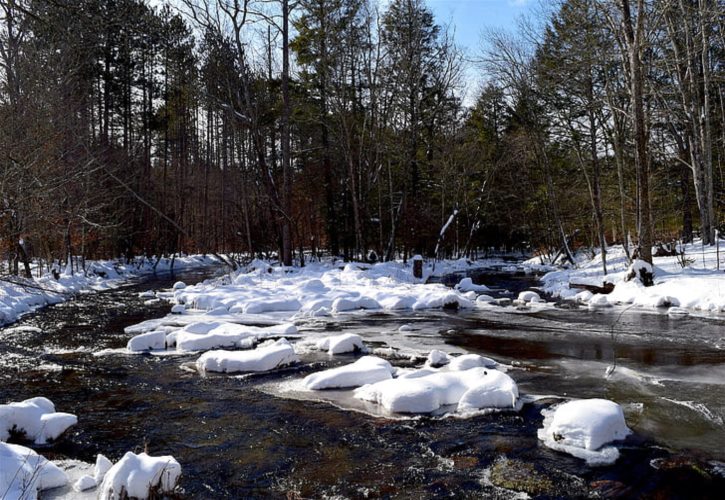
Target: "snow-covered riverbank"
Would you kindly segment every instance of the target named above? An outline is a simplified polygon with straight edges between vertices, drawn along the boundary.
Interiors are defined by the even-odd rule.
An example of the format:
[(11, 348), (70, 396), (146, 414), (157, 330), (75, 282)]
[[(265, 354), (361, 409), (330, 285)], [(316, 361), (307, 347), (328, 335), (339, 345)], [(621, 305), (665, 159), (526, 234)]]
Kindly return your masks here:
[[(57, 280), (49, 273), (40, 278), (28, 279), (16, 276), (7, 276), (0, 278), (0, 326), (15, 322), (21, 315), (45, 306), (65, 301), (75, 294), (92, 291), (101, 291), (117, 287), (131, 279), (157, 272), (168, 272), (171, 268), (171, 259), (162, 258), (154, 268), (155, 261), (146, 259), (126, 264), (115, 261), (87, 261), (85, 272), (63, 272)], [(195, 255), (175, 258), (172, 268), (176, 271), (213, 265), (219, 261), (210, 256)]]
[[(629, 264), (622, 246), (613, 246), (608, 249), (607, 258), (608, 275), (603, 274), (601, 255), (597, 254), (593, 258), (582, 256), (575, 269), (567, 269), (550, 272), (542, 278), (543, 290), (555, 297), (573, 300), (588, 305), (592, 308), (605, 307), (622, 304), (645, 308), (668, 307), (671, 315), (684, 315), (694, 312), (719, 314), (725, 311), (725, 264), (718, 269), (718, 252), (715, 246), (703, 246), (699, 240), (677, 249), (685, 253), (677, 256), (654, 257), (654, 286), (644, 288), (638, 280), (624, 281)], [(594, 294), (585, 290), (573, 288), (571, 284), (582, 284), (602, 286), (604, 282), (615, 284), (614, 290), (608, 294)], [(721, 240), (720, 259), (725, 261), (725, 246)], [(539, 259), (531, 259), (528, 264), (536, 263)]]

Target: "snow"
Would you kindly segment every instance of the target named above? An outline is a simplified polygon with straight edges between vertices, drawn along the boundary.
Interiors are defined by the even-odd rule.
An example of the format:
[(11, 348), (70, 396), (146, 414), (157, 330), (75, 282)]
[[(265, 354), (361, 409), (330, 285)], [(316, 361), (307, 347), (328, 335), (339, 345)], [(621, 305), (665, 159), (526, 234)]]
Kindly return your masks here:
[(0, 491), (3, 500), (32, 500), (36, 499), (39, 491), (64, 486), (69, 482), (65, 473), (58, 467), (31, 449), (18, 445), (0, 442)]
[(195, 363), (200, 372), (221, 372), (225, 373), (242, 372), (253, 372), (268, 371), (300, 361), (293, 348), (286, 339), (279, 339), (278, 341), (263, 345), (249, 351), (234, 351), (218, 350), (205, 352)]
[[(16, 276), (0, 282), (0, 326), (17, 321), (20, 316), (42, 307), (63, 302), (78, 293), (95, 290), (99, 291), (117, 287), (131, 278), (171, 270), (171, 259), (162, 258), (157, 264), (155, 259), (140, 258), (127, 264), (116, 261), (86, 261), (86, 269), (71, 273), (68, 266), (57, 280), (51, 273), (46, 273), (42, 277), (31, 279)], [(187, 256), (175, 258), (174, 269), (178, 270), (219, 264), (216, 260), (207, 256)], [(33, 275), (37, 274), (37, 267), (34, 266)], [(152, 298), (152, 296), (144, 296), (140, 298)]]
[(413, 372), (397, 378), (362, 386), (353, 392), (356, 398), (379, 404), (389, 411), (397, 413), (431, 413), (446, 405), (459, 405), (458, 412), (465, 413), (486, 408), (514, 408), (518, 397), (518, 390), (514, 381), (507, 375), (498, 371), (478, 367), (460, 371), (436, 371), (430, 368), (424, 368), (417, 373)]
[(589, 465), (604, 465), (614, 463), (620, 455), (615, 446), (604, 446), (614, 441), (624, 440), (632, 431), (627, 427), (622, 409), (619, 405), (614, 402), (603, 399), (585, 399), (566, 402), (551, 409), (542, 411), (544, 418), (543, 426), (538, 432), (538, 437), (546, 446), (586, 460)]
[(382, 359), (374, 356), (365, 356), (351, 364), (314, 373), (309, 375), (304, 379), (303, 383), (306, 388), (312, 390), (317, 390), (337, 388), (352, 388), (385, 380), (391, 379), (394, 372), (393, 368), (388, 361)]
[(326, 337), (317, 342), (316, 347), (321, 350), (326, 350), (331, 355), (340, 354), (358, 351), (364, 351), (365, 347), (360, 336), (356, 334), (347, 333), (335, 336)]
[[(542, 277), (543, 291), (554, 296), (587, 304), (593, 309), (615, 305), (630, 305), (637, 308), (650, 309), (672, 307), (691, 312), (696, 311), (708, 314), (719, 314), (725, 312), (725, 264), (718, 265), (716, 248), (712, 246), (703, 246), (700, 239), (692, 243), (678, 246), (678, 251), (684, 251), (684, 256), (653, 257), (654, 286), (645, 287), (639, 279), (625, 280), (631, 269), (638, 273), (640, 269), (650, 270), (649, 265), (640, 261), (630, 264), (621, 245), (611, 246), (607, 251), (608, 275), (603, 275), (601, 255), (589, 256), (579, 255), (577, 268), (552, 271)], [(610, 294), (592, 294), (570, 288), (569, 283), (586, 284), (600, 286), (605, 281), (616, 285)], [(721, 259), (725, 259), (725, 248), (721, 248)]]
[(477, 297), (476, 300), (477, 303), (490, 303), (495, 301), (494, 297), (490, 296), (491, 295), (482, 294)]
[(166, 346), (166, 333), (163, 331), (153, 331), (135, 336), (128, 341), (127, 346), (128, 351), (139, 352), (164, 349)]
[(120, 500), (127, 497), (145, 499), (165, 493), (169, 493), (174, 490), (181, 474), (181, 465), (171, 456), (151, 457), (145, 453), (137, 454), (128, 451), (122, 459), (110, 468), (106, 474), (100, 486), (98, 494), (99, 500)]
[(529, 303), (536, 303), (541, 302), (541, 298), (537, 292), (531, 291), (523, 291), (525, 292), (520, 292), (518, 296), (518, 300)]
[(435, 368), (440, 367), (446, 365), (450, 363), (450, 359), (447, 353), (434, 349), (429, 354), (426, 359), (425, 366), (429, 366)]
[(0, 441), (6, 441), (10, 436), (11, 432), (23, 432), (26, 438), (33, 440), (35, 444), (44, 444), (49, 440), (53, 440), (57, 438), (70, 427), (77, 423), (77, 416), (67, 413), (55, 412), (55, 407), (51, 401), (43, 397), (37, 397), (19, 402), (0, 405)]
[(79, 478), (73, 485), (73, 489), (78, 492), (85, 491), (96, 487), (97, 483), (93, 477), (88, 475), (84, 475)]
[(464, 292), (486, 292), (491, 290), (487, 286), (474, 284), (471, 278), (467, 277), (461, 280), (455, 287), (455, 289)]
[(492, 359), (475, 354), (467, 354), (452, 358), (449, 365), (449, 370), (458, 371), (467, 370), (471, 368), (479, 367), (490, 368), (492, 369), (497, 367), (498, 363)]

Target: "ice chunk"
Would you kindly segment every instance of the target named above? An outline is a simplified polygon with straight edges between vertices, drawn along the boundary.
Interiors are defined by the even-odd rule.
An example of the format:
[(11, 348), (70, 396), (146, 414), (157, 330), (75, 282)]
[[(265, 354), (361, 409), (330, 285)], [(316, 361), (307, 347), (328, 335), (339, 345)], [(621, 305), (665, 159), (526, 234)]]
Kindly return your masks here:
[(58, 437), (66, 430), (77, 423), (77, 416), (67, 413), (55, 412), (55, 407), (51, 401), (43, 397), (36, 397), (20, 402), (0, 405), (0, 441), (6, 441), (13, 430), (25, 433), (26, 438), (34, 440), (35, 444), (43, 444)]
[(35, 500), (39, 491), (64, 486), (69, 482), (65, 473), (58, 467), (31, 449), (18, 445), (0, 442), (0, 495), (3, 500)]
[(99, 490), (99, 500), (120, 500), (124, 498), (131, 498), (146, 499), (159, 494), (169, 493), (174, 490), (181, 474), (181, 465), (171, 456), (151, 457), (145, 453), (137, 454), (128, 451), (122, 459), (118, 462), (107, 472)]
[(158, 330), (134, 336), (127, 342), (127, 350), (134, 352), (139, 352), (163, 349), (166, 347), (166, 332)]
[(96, 460), (94, 471), (94, 479), (97, 484), (100, 484), (103, 480), (106, 474), (111, 468), (113, 465), (111, 461), (108, 458), (101, 454), (98, 454)]
[(632, 432), (626, 425), (622, 409), (619, 405), (611, 401), (602, 399), (587, 399), (567, 402), (542, 412), (544, 416), (543, 428), (539, 429), (538, 436), (546, 446), (556, 450), (565, 452), (577, 457), (585, 459), (589, 465), (600, 465), (613, 463), (619, 456), (618, 450), (612, 446), (603, 446), (611, 442), (623, 439)]
[(391, 379), (394, 370), (388, 361), (372, 356), (365, 356), (351, 364), (311, 374), (306, 377), (303, 382), (306, 388), (313, 390), (317, 390), (335, 388), (352, 388), (385, 380)]
[(317, 348), (321, 350), (327, 350), (330, 355), (346, 353), (357, 351), (361, 351), (365, 349), (362, 339), (359, 335), (347, 333), (335, 336), (326, 337), (317, 342)]
[(281, 339), (268, 345), (259, 347), (253, 350), (245, 351), (233, 351), (217, 350), (204, 353), (196, 362), (199, 371), (223, 372), (229, 373), (236, 372), (249, 372), (268, 371), (278, 367), (284, 366), (300, 361), (292, 347), (285, 339)]

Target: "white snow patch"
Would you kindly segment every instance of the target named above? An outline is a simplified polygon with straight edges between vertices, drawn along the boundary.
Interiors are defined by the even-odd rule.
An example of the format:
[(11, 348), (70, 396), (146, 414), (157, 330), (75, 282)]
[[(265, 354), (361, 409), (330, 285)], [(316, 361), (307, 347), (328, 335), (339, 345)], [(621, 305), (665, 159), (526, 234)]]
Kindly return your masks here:
[(0, 490), (3, 500), (32, 500), (36, 499), (39, 491), (60, 487), (68, 484), (68, 479), (65, 473), (58, 467), (31, 449), (18, 445), (0, 442)]
[(385, 380), (391, 379), (394, 369), (389, 362), (380, 358), (373, 356), (365, 356), (351, 364), (326, 370), (308, 375), (304, 380), (303, 383), (306, 388), (312, 390), (317, 390), (337, 388), (352, 388), (359, 387), (366, 384), (370, 384)]
[(198, 370), (202, 372), (220, 372), (224, 373), (243, 372), (254, 372), (267, 371), (298, 362), (299, 360), (293, 348), (286, 339), (280, 339), (267, 345), (260, 346), (253, 350), (247, 351), (232, 351), (218, 350), (205, 352), (196, 362)]
[(564, 452), (585, 460), (590, 465), (607, 465), (615, 462), (619, 456), (619, 452), (615, 446), (603, 446), (614, 441), (624, 440), (632, 431), (627, 427), (622, 409), (619, 405), (611, 401), (602, 399), (586, 399), (566, 402), (551, 409), (543, 410), (544, 419), (543, 426), (538, 432), (538, 437), (547, 446), (558, 451)]
[(326, 350), (328, 354), (333, 355), (359, 351), (365, 351), (365, 347), (360, 336), (356, 334), (348, 333), (344, 334), (333, 336), (323, 338), (317, 342), (316, 347), (320, 350)]
[(110, 468), (106, 474), (101, 484), (98, 495), (99, 500), (119, 500), (128, 497), (142, 499), (147, 499), (153, 494), (169, 493), (174, 490), (181, 474), (181, 465), (171, 456), (151, 457), (145, 453), (137, 454), (128, 451), (122, 459)]
[(70, 427), (77, 423), (77, 416), (67, 413), (55, 412), (55, 407), (51, 401), (43, 397), (36, 397), (20, 402), (0, 405), (0, 441), (5, 441), (10, 437), (10, 431), (23, 432), (28, 439), (32, 439), (37, 444), (44, 444), (49, 440), (54, 440)]

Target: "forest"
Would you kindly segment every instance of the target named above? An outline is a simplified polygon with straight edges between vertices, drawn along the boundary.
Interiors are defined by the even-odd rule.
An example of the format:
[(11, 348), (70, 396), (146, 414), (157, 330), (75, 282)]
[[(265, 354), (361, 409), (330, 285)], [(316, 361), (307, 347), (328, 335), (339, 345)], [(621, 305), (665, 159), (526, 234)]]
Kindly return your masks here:
[[(515, 32), (481, 28), (481, 45), (465, 51), (455, 43), (453, 28), (438, 21), (424, 0), (178, 0), (165, 4), (143, 0), (0, 0), (0, 175), (2, 202), (0, 241), (4, 271), (30, 275), (33, 260), (48, 267), (76, 255), (88, 259), (199, 253), (276, 258), (287, 265), (324, 254), (362, 260), (389, 260), (418, 254), (439, 258), (476, 257), (497, 249), (568, 255), (579, 247), (602, 248), (618, 242), (650, 263), (653, 247), (700, 237), (706, 245), (714, 241), (723, 216), (725, 136), (724, 66), (725, 10), (720, 0), (565, 0), (547, 3), (546, 15), (535, 21), (523, 19)], [(479, 76), (470, 104), (463, 99), (468, 67)]]

